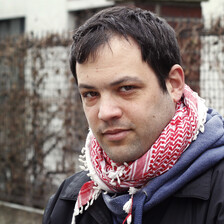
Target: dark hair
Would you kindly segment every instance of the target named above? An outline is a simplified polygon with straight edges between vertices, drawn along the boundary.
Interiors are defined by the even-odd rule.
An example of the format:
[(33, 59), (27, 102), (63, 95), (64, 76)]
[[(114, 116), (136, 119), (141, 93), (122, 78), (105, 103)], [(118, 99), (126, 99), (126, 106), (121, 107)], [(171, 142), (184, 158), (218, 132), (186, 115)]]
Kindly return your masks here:
[(169, 71), (174, 64), (181, 64), (180, 52), (176, 38), (175, 32), (167, 22), (149, 11), (143, 10), (138, 8), (118, 7), (107, 8), (99, 12), (89, 19), (81, 26), (78, 28), (73, 37), (73, 42), (70, 55), (70, 67), (77, 83), (76, 66), (76, 62), (82, 64), (88, 59), (90, 55), (94, 57), (96, 56), (98, 48), (102, 45), (107, 43), (114, 35), (124, 36), (125, 38), (132, 37), (141, 48), (142, 59), (149, 64), (156, 74), (161, 88), (165, 91), (167, 90), (165, 82), (168, 77)]

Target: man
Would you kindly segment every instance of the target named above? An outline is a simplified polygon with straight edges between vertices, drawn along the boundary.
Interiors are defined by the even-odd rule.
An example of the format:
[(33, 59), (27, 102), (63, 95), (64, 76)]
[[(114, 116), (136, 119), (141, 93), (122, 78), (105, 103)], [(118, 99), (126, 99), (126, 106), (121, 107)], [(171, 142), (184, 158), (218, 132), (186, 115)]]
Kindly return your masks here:
[(43, 224), (72, 223), (112, 223), (189, 224), (219, 224), (224, 223), (224, 137), (223, 120), (218, 114), (204, 105), (204, 101), (184, 83), (184, 73), (182, 68), (179, 50), (173, 29), (163, 20), (148, 11), (123, 7), (113, 7), (102, 11), (92, 17), (76, 31), (71, 51), (70, 65), (81, 95), (84, 110), (90, 129), (81, 159), (84, 164), (82, 172), (78, 173), (64, 181), (58, 191), (50, 200), (46, 208)]

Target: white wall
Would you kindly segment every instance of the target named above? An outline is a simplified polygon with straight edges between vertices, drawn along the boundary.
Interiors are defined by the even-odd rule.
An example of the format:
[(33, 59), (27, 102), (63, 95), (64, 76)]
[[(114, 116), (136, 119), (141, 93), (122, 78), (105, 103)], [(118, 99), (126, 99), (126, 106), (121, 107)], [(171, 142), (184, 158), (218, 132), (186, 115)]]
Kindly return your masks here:
[(66, 29), (67, 27), (66, 7), (65, 0), (27, 0), (26, 5), (27, 9), (27, 13), (26, 30), (28, 32), (32, 31), (36, 32), (47, 31), (54, 32), (58, 31), (60, 32)]
[(24, 17), (26, 14), (26, 4), (27, 0), (16, 0), (18, 1), (10, 0), (0, 0), (0, 19), (4, 19), (20, 17)]
[(202, 12), (206, 27), (209, 27), (212, 19), (214, 20), (221, 15), (224, 16), (224, 0), (209, 0), (205, 2), (202, 2), (201, 4), (202, 8)]
[(33, 31), (35, 33), (39, 33), (49, 31), (61, 31), (67, 29), (67, 17), (66, 4), (66, 0), (9, 0), (0, 0), (0, 19), (8, 19), (21, 17), (25, 17), (25, 32), (29, 32)]
[(67, 8), (69, 11), (74, 10), (82, 10), (88, 8), (95, 8), (105, 6), (109, 6), (113, 4), (113, 0), (67, 0), (66, 5), (67, 3)]
[(207, 106), (211, 107), (215, 109), (224, 117), (224, 55), (222, 51), (224, 48), (224, 36), (208, 36), (201, 38), (203, 49), (202, 47), (201, 52), (202, 58), (201, 56), (200, 79), (200, 94), (206, 101)]
[(33, 31), (34, 33), (51, 32), (62, 32), (69, 29), (69, 12), (72, 11), (80, 10), (88, 8), (93, 8), (107, 6), (112, 5), (114, 1), (104, 0), (0, 0), (0, 19), (9, 19), (21, 17), (25, 17), (25, 32), (29, 32)]
[[(216, 37), (218, 36), (208, 36), (201, 39), (202, 41), (201, 57), (200, 80), (200, 94), (206, 101), (207, 105), (215, 109), (224, 117), (224, 59), (224, 55), (222, 49), (224, 49), (223, 42), (224, 44), (224, 36)], [(215, 21), (218, 17), (222, 17), (222, 21), (224, 24), (224, 0), (211, 0), (202, 3), (202, 11), (205, 24), (208, 29), (211, 25), (211, 20)]]

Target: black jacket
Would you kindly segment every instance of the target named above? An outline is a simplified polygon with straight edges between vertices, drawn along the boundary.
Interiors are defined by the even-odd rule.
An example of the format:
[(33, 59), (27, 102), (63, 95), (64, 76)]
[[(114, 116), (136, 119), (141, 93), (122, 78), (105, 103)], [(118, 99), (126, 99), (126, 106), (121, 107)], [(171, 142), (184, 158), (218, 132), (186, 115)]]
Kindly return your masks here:
[[(221, 162), (211, 169), (210, 169), (205, 173), (189, 183), (179, 191), (155, 207), (143, 214), (143, 223), (158, 224), (224, 224), (224, 161)], [(46, 208), (43, 220), (43, 224), (71, 224), (71, 221), (77, 196), (82, 185), (89, 180), (85, 172), (81, 172), (72, 176), (64, 181), (54, 196), (50, 199)], [(112, 224), (112, 217), (103, 200), (101, 195), (83, 214), (78, 216), (76, 223), (79, 224)]]

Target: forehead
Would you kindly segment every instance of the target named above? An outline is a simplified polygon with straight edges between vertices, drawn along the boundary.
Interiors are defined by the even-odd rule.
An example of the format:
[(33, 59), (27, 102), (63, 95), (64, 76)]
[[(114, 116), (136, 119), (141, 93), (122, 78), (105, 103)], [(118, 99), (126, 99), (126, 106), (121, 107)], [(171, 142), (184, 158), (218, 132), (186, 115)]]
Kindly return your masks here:
[(90, 77), (91, 74), (98, 75), (103, 72), (105, 77), (108, 74), (115, 76), (119, 73), (126, 73), (125, 76), (130, 75), (131, 71), (135, 72), (136, 68), (139, 69), (143, 66), (143, 63), (146, 67), (146, 63), (142, 59), (140, 48), (136, 42), (131, 38), (126, 39), (123, 37), (117, 36), (113, 36), (107, 44), (100, 46), (98, 50), (94, 54), (90, 55), (88, 59), (82, 64), (76, 62), (76, 68), (78, 83), (79, 81)]

